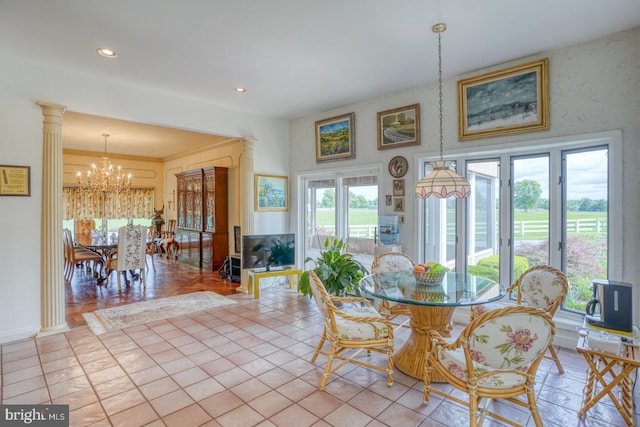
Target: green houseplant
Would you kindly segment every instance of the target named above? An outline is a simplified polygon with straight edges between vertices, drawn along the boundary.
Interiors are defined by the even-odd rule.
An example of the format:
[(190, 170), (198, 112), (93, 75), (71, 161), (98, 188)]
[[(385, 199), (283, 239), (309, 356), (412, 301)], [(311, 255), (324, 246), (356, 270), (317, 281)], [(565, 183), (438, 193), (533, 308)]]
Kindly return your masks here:
[[(319, 257), (315, 259), (309, 257), (304, 261), (305, 263), (312, 261), (316, 264), (313, 270), (318, 276), (325, 286), (328, 293), (337, 296), (343, 296), (350, 294), (361, 295), (358, 285), (359, 281), (365, 274), (367, 270), (362, 264), (353, 258), (353, 255), (345, 252), (347, 244), (340, 239), (327, 237), (324, 242), (323, 248)], [(312, 294), (309, 273), (310, 272), (306, 271), (302, 273), (299, 283), (299, 291), (311, 298)]]

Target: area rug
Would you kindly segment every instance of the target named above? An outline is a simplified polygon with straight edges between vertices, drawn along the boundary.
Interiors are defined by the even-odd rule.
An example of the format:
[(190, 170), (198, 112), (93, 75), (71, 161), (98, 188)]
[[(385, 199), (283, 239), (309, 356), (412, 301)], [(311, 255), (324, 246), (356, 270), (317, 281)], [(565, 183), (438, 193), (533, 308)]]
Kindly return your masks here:
[(91, 329), (97, 335), (113, 330), (170, 318), (231, 304), (237, 304), (237, 302), (211, 291), (201, 291), (192, 293), (135, 303), (111, 308), (103, 309), (90, 313), (83, 313), (84, 318)]

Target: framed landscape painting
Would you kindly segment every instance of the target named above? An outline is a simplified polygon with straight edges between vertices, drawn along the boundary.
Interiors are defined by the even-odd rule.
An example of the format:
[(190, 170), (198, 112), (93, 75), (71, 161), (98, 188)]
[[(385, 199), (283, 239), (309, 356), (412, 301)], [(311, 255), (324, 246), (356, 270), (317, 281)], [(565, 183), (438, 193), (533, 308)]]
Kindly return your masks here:
[(316, 161), (319, 162), (355, 158), (355, 147), (354, 142), (355, 138), (354, 117), (354, 113), (347, 114), (326, 119), (315, 122)]
[(286, 211), (288, 208), (288, 178), (285, 176), (260, 175), (256, 174), (254, 179), (255, 207), (255, 211)]
[(420, 104), (416, 104), (377, 113), (378, 135), (378, 150), (416, 145), (420, 145)]
[(458, 82), (459, 111), (459, 141), (525, 132), (545, 130), (549, 128), (548, 57), (541, 60), (463, 80)]

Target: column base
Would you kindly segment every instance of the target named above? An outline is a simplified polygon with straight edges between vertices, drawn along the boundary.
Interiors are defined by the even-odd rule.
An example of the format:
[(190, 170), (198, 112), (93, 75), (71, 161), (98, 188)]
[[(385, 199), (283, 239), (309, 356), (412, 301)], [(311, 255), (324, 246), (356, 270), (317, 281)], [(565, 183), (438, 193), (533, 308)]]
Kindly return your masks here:
[(41, 329), (36, 335), (36, 338), (38, 338), (69, 331), (71, 330), (66, 322), (62, 324), (54, 327), (46, 328)]

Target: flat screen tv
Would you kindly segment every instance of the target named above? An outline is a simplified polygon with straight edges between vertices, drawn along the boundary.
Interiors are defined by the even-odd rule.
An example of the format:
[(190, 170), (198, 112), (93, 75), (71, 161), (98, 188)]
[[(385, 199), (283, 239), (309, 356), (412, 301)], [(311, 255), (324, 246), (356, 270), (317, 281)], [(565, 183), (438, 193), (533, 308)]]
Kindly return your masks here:
[(267, 271), (295, 265), (295, 234), (289, 234), (249, 235), (242, 235), (242, 269), (254, 269)]

